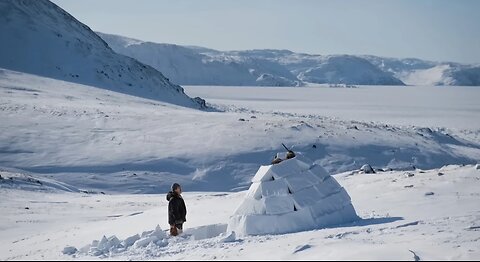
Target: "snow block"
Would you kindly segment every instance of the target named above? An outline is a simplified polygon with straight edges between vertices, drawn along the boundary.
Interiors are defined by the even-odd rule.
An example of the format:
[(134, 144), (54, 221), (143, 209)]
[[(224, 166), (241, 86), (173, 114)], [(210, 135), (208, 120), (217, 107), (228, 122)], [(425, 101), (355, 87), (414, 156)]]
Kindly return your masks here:
[(299, 173), (291, 176), (285, 177), (285, 179), (292, 193), (294, 193), (306, 188), (317, 184), (321, 182), (319, 178), (309, 172), (305, 172), (303, 173)]
[(287, 183), (286, 183), (285, 179), (276, 179), (278, 180), (271, 181), (267, 181), (260, 184), (261, 190), (261, 194), (263, 197), (278, 196), (285, 196), (289, 194), (288, 187)]
[(282, 214), (294, 211), (294, 203), (292, 197), (286, 196), (275, 196), (271, 197), (268, 197), (264, 198), (265, 208), (267, 216), (268, 215), (275, 215)]
[(341, 209), (331, 213), (325, 214), (319, 217), (316, 217), (315, 220), (317, 227), (319, 228), (348, 223), (358, 220), (358, 217), (352, 205), (348, 204)]
[(319, 193), (319, 198), (324, 198), (336, 193), (342, 189), (342, 188), (338, 183), (333, 177), (330, 176), (322, 182), (316, 185), (316, 187)]
[(305, 171), (311, 169), (313, 165), (311, 160), (302, 155), (298, 153), (294, 159), (298, 162), (296, 163), (301, 167), (302, 171)]
[(276, 228), (269, 234), (277, 234), (290, 233), (314, 229), (316, 226), (316, 224), (311, 213), (310, 209), (302, 209), (297, 211), (287, 213), (281, 215), (276, 218), (276, 224), (277, 228)]
[(321, 166), (317, 164), (315, 164), (309, 169), (309, 173), (310, 172), (315, 175), (322, 181), (323, 181), (330, 176), (326, 170)]
[(274, 178), (277, 179), (301, 173), (306, 170), (300, 165), (297, 162), (294, 157), (293, 159), (285, 160), (281, 162), (278, 164), (272, 165), (270, 169), (273, 173)]
[(269, 181), (273, 180), (274, 174), (273, 176), (273, 172), (271, 169), (272, 164), (268, 166), (261, 166), (255, 175), (252, 179), (253, 184), (254, 183), (258, 182)]
[(271, 234), (271, 232), (275, 230), (271, 228), (276, 228), (276, 224), (275, 221), (272, 221), (271, 216), (250, 215), (248, 216), (242, 217), (243, 223), (240, 223), (241, 227), (239, 232), (234, 230), (236, 233), (240, 233), (242, 235), (260, 235)]
[(346, 205), (350, 203), (350, 198), (346, 192), (345, 190), (342, 190), (338, 192), (318, 201), (318, 202), (311, 206), (313, 215), (318, 217), (323, 215), (324, 214), (332, 213), (338, 210), (340, 210)]
[(252, 214), (266, 214), (266, 210), (264, 202), (264, 199), (259, 200), (253, 199), (245, 199), (245, 201), (239, 206), (235, 212), (235, 214), (245, 214), (243, 215)]
[(189, 228), (184, 231), (184, 234), (192, 236), (194, 240), (200, 240), (217, 237), (226, 232), (227, 228), (227, 224), (212, 224), (210, 225), (201, 226), (194, 228)]
[(320, 200), (319, 195), (319, 193), (316, 187), (312, 186), (309, 187), (304, 189), (300, 191), (296, 192), (293, 196), (294, 202), (297, 209), (308, 208), (308, 207), (313, 205)]
[(257, 199), (258, 200), (262, 198), (262, 194), (261, 183), (255, 182), (257, 183), (252, 183), (252, 184), (247, 192), (246, 197), (249, 198)]

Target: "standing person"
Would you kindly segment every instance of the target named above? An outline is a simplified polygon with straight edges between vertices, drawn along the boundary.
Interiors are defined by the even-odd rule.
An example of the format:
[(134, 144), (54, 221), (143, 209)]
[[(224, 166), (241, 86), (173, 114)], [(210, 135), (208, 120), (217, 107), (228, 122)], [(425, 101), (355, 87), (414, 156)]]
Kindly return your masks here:
[(170, 233), (173, 237), (183, 232), (183, 223), (186, 222), (186, 216), (187, 212), (185, 203), (181, 195), (182, 191), (181, 187), (177, 182), (172, 185), (171, 191), (167, 194), (166, 198), (169, 202), (168, 209), (168, 222), (170, 225)]

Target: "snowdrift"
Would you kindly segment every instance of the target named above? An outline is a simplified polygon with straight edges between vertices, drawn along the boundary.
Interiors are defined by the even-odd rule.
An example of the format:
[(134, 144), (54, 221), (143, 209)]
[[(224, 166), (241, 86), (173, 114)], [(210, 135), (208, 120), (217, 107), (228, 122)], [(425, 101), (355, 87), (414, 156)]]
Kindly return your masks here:
[(127, 94), (188, 107), (201, 108), (205, 103), (200, 99), (192, 99), (186, 95), (181, 87), (173, 84), (159, 72), (153, 68), (140, 63), (134, 59), (113, 52), (106, 43), (85, 25), (54, 4), (46, 0), (27, 1), (8, 0), (0, 2), (0, 33), (2, 37), (0, 44), (0, 68), (8, 69), (97, 87)]
[(350, 198), (344, 188), (320, 166), (315, 164), (303, 157), (298, 156), (292, 159), (287, 160), (275, 165), (261, 166), (252, 180), (252, 184), (248, 191), (244, 201), (235, 212), (229, 224), (227, 232), (233, 231), (240, 235), (256, 235), (288, 233), (302, 231), (350, 222), (358, 219)]

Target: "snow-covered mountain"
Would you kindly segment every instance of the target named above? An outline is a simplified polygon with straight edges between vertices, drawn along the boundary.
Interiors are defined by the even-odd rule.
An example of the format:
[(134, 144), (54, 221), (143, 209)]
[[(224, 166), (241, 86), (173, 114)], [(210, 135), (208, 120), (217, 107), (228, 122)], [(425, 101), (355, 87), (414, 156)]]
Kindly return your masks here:
[(287, 50), (258, 50), (236, 51), (220, 51), (198, 47), (190, 47), (141, 41), (120, 36), (98, 33), (116, 52), (132, 57), (161, 71), (175, 83), (190, 85), (221, 85), (296, 86), (300, 85), (304, 82), (323, 83), (403, 85), (401, 81), (393, 77), (391, 73), (382, 71), (363, 58), (348, 56), (316, 56), (294, 53)]
[(325, 59), (319, 64), (302, 72), (300, 72), (298, 76), (302, 81), (322, 84), (325, 83), (371, 85), (403, 85), (404, 83), (389, 73), (381, 70), (363, 58), (353, 56), (345, 55), (343, 56), (330, 56)]
[(480, 85), (480, 67), (455, 63), (432, 62), (413, 58), (402, 59), (390, 58), (367, 55), (362, 56), (342, 55), (317, 55), (298, 53), (287, 50), (275, 50), (271, 49), (235, 51), (221, 51), (195, 46), (181, 46), (169, 44), (146, 42), (121, 36), (98, 33), (116, 52), (132, 57), (161, 71), (175, 83), (189, 85), (214, 85), (299, 86), (305, 83), (332, 84), (393, 85)]
[(185, 94), (182, 87), (172, 83), (154, 68), (143, 64), (134, 59), (116, 53), (110, 49), (106, 43), (88, 27), (54, 4), (46, 0), (29, 1), (25, 0), (2, 0), (0, 4), (0, 33), (2, 37), (0, 44), (0, 68), (4, 68), (97, 87), (128, 94), (157, 100), (183, 106), (199, 108), (203, 106), (202, 99), (192, 99)]
[(480, 86), (480, 65), (466, 65), (450, 62), (435, 62), (411, 58), (402, 59), (371, 56), (362, 56), (385, 72), (389, 72), (406, 84), (411, 85), (449, 85)]
[(275, 86), (292, 86), (296, 85), (296, 77), (288, 70), (276, 63), (263, 59), (245, 56), (236, 56), (226, 55), (220, 52), (210, 49), (191, 47), (187, 47), (170, 44), (162, 44), (142, 41), (114, 35), (98, 33), (116, 52), (132, 57), (161, 71), (175, 83), (189, 85), (263, 85), (267, 84)]

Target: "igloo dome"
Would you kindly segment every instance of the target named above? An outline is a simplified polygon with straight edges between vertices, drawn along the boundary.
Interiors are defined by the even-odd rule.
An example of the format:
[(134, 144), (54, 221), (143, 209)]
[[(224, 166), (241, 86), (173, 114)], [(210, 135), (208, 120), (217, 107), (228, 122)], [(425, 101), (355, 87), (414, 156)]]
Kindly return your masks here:
[(350, 222), (358, 219), (350, 198), (343, 187), (319, 165), (315, 164), (298, 154), (295, 158), (285, 160), (276, 165), (261, 166), (252, 180), (252, 184), (249, 189), (244, 200), (231, 218), (228, 227), (228, 231), (234, 231), (239, 235), (256, 235), (288, 233), (309, 230)]

